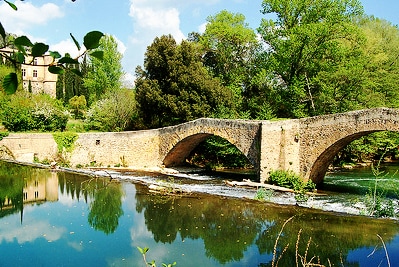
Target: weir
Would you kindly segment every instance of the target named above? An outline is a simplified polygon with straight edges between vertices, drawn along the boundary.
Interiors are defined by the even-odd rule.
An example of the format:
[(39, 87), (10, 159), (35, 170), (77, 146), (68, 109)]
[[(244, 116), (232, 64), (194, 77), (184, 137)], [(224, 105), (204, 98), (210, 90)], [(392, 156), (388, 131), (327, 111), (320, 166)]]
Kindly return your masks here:
[(197, 145), (211, 135), (216, 135), (225, 139), (237, 147), (249, 160), (257, 170), (261, 182), (267, 181), (271, 170), (291, 170), (317, 183), (322, 181), (329, 165), (337, 153), (353, 140), (376, 131), (399, 131), (399, 109), (381, 108), (377, 108), (336, 114), (289, 120), (272, 121), (232, 120), (202, 118), (182, 124), (164, 128), (140, 131), (93, 133), (79, 133), (72, 152), (59, 151), (51, 133), (13, 133), (1, 140), (0, 145), (9, 150), (17, 161), (29, 162), (46, 160), (55, 161), (60, 154), (73, 166), (101, 166), (105, 167), (118, 165), (127, 166), (134, 169), (150, 169), (177, 166), (184, 162), (186, 158)]

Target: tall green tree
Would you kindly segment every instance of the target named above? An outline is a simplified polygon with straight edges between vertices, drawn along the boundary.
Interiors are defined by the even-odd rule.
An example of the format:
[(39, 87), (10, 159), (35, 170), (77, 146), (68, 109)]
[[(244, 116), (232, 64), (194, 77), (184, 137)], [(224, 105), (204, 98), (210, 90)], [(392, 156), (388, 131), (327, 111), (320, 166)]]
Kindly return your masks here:
[(254, 30), (250, 28), (248, 23), (245, 22), (245, 15), (238, 13), (232, 13), (226, 10), (223, 10), (215, 15), (208, 17), (205, 32), (199, 36), (199, 41), (202, 45), (204, 49), (204, 63), (211, 72), (213, 76), (220, 78), (223, 84), (231, 89), (235, 97), (234, 102), (240, 107), (242, 100), (242, 95), (248, 80), (250, 67), (253, 63), (259, 44)]
[(362, 48), (363, 53), (366, 57), (365, 62), (366, 73), (362, 78), (367, 81), (364, 86), (364, 93), (361, 98), (366, 107), (376, 107), (380, 106), (393, 107), (399, 107), (399, 87), (397, 82), (399, 78), (399, 31), (398, 27), (391, 24), (390, 22), (372, 17), (365, 17), (360, 20), (358, 24), (364, 34), (366, 40), (365, 44)]
[[(319, 80), (323, 78), (318, 75), (323, 72), (340, 70), (350, 74), (352, 68), (340, 68), (353, 64), (355, 69), (363, 63), (357, 62), (358, 50), (356, 45), (362, 41), (358, 29), (354, 23), (354, 19), (363, 14), (363, 9), (358, 0), (264, 0), (262, 4), (262, 14), (275, 14), (276, 19), (263, 19), (259, 28), (259, 32), (262, 37), (266, 51), (264, 57), (269, 67), (266, 77), (270, 76), (273, 82), (278, 85), (276, 93), (278, 94), (277, 112), (280, 117), (301, 117), (323, 113), (317, 106), (323, 101), (317, 101), (323, 88)], [(352, 85), (357, 82), (351, 80), (348, 85), (337, 89), (344, 90), (351, 93), (350, 97), (342, 93), (343, 98), (349, 99), (358, 94), (357, 88)], [(346, 75), (342, 74), (339, 79), (341, 79)]]
[(154, 38), (154, 42), (148, 47), (145, 55), (144, 68), (138, 67), (136, 71), (137, 78), (136, 83), (136, 97), (140, 112), (142, 118), (147, 127), (161, 127), (181, 123), (201, 117), (209, 117), (216, 113), (218, 109), (222, 109), (225, 107), (231, 107), (231, 93), (226, 87), (222, 86), (218, 79), (212, 77), (203, 65), (201, 59), (202, 54), (197, 44), (189, 41), (183, 41), (179, 46), (171, 35)]
[[(68, 104), (70, 99), (76, 96), (84, 96), (87, 100), (89, 96), (88, 91), (84, 84), (83, 77), (87, 75), (87, 67), (86, 56), (80, 64), (69, 64), (64, 72), (58, 75), (56, 87), (56, 98), (62, 100), (66, 104)], [(76, 75), (76, 71), (80, 72), (82, 75)]]
[(122, 55), (118, 50), (115, 38), (109, 35), (105, 35), (100, 41), (98, 51), (103, 51), (103, 55), (102, 58), (97, 57), (97, 54), (93, 54), (96, 56), (89, 55), (89, 66), (86, 77), (84, 79), (84, 85), (87, 89), (89, 93), (88, 104), (90, 105), (104, 96), (107, 92), (111, 92), (121, 88), (121, 79), (124, 74), (121, 63)]

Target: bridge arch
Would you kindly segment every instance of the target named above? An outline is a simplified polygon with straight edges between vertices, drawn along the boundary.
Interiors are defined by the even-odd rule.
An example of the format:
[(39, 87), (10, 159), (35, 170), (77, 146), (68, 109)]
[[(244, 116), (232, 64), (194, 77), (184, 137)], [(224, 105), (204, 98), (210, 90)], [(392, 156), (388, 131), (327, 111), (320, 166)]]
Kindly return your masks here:
[(197, 146), (206, 139), (213, 135), (223, 138), (235, 146), (245, 155), (256, 169), (259, 165), (259, 151), (258, 147), (260, 126), (260, 122), (237, 120), (226, 120), (202, 118), (197, 120), (174, 126), (160, 129), (160, 147), (159, 156), (163, 163), (167, 167), (176, 166), (182, 163)]
[[(185, 161), (190, 155), (192, 151), (204, 141), (208, 138), (215, 135), (212, 134), (200, 133), (185, 138), (175, 145), (169, 152), (163, 160), (163, 166), (169, 167), (178, 166), (185, 162)], [(257, 164), (256, 159), (252, 158), (249, 158), (245, 155), (250, 163), (254, 166)], [(244, 153), (238, 147), (241, 153)]]
[(375, 109), (362, 110), (345, 113), (307, 118), (300, 120), (301, 128), (300, 132), (301, 136), (301, 172), (306, 179), (310, 179), (316, 183), (322, 182), (329, 165), (332, 161), (335, 155), (342, 149), (351, 142), (363, 136), (380, 131), (390, 131), (399, 132), (399, 110), (386, 108), (377, 108)]

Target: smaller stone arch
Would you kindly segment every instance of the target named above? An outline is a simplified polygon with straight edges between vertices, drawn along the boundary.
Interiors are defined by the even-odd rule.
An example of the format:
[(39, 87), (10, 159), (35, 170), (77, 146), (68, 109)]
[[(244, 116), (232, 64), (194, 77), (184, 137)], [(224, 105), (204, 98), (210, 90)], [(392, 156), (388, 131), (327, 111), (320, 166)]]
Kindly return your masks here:
[(323, 179), (329, 165), (338, 151), (354, 140), (374, 132), (385, 131), (399, 131), (399, 110), (387, 108), (373, 108), (375, 109), (360, 110), (342, 113), (312, 117), (300, 119), (300, 134), (301, 138), (300, 147), (300, 171), (305, 179), (310, 179), (316, 183), (320, 183)]
[(367, 132), (362, 132), (351, 135), (341, 139), (336, 142), (329, 147), (322, 153), (318, 157), (311, 168), (309, 178), (312, 181), (317, 184), (321, 183), (324, 179), (324, 178), (329, 166), (333, 160), (337, 153), (353, 141), (361, 137), (378, 131), (365, 131)]

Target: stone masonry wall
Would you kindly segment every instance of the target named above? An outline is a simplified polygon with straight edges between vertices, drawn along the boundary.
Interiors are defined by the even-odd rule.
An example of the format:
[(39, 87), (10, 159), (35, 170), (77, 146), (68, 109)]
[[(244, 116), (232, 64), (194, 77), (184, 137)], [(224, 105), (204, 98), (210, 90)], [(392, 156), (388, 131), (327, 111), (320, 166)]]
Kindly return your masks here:
[(274, 170), (291, 170), (299, 174), (300, 167), (299, 150), (300, 150), (299, 135), (299, 120), (285, 120), (283, 121), (262, 121), (261, 138), (261, 143), (260, 147), (261, 152), (260, 159), (260, 181), (264, 182), (268, 180), (270, 172)]
[(12, 152), (15, 159), (19, 161), (32, 163), (35, 157), (42, 160), (47, 159), (53, 160), (57, 152), (57, 146), (52, 135), (53, 134), (43, 133), (38, 134), (34, 133), (12, 133), (7, 137), (3, 138), (0, 142), (0, 146), (5, 146)]
[(159, 138), (157, 130), (149, 130), (147, 131), (125, 132), (95, 133), (87, 133), (79, 134), (79, 138), (75, 143), (75, 147), (70, 158), (71, 165), (75, 166), (78, 164), (86, 165), (109, 166), (114, 166), (118, 164), (138, 168), (155, 167), (161, 165), (158, 152), (159, 148)]

